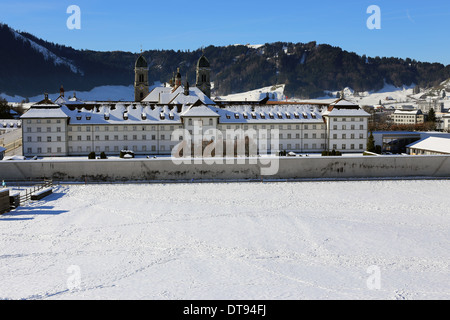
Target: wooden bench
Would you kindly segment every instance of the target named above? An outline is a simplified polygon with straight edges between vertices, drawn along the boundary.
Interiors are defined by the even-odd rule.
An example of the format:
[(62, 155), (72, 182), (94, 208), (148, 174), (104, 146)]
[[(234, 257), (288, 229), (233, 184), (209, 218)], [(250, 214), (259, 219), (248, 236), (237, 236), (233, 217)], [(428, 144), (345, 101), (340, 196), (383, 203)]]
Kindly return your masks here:
[(10, 206), (9, 193), (9, 189), (0, 189), (0, 214), (2, 214), (10, 212)]
[(52, 189), (51, 187), (49, 188), (45, 188), (39, 191), (35, 192), (32, 194), (31, 195), (31, 200), (40, 200), (45, 197), (51, 194), (52, 193)]

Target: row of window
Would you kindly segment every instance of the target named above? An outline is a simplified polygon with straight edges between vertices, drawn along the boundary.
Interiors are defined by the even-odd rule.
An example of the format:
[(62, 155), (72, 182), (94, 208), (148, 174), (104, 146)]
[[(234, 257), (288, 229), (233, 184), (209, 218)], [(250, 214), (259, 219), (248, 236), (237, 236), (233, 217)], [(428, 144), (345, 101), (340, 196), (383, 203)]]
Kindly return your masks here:
[[(128, 146), (124, 144), (123, 148), (119, 148), (119, 146), (106, 146), (102, 149), (98, 146), (93, 149), (89, 146), (84, 147), (80, 146), (76, 147), (69, 146), (69, 154), (76, 152), (77, 153), (89, 153), (93, 151), (98, 153), (102, 151), (108, 153), (113, 151), (118, 153), (121, 150), (129, 150)], [(299, 151), (316, 150), (325, 150), (325, 144), (317, 144), (304, 144), (302, 149), (300, 144), (279, 144), (279, 150)], [(43, 150), (48, 154), (52, 154), (55, 152), (61, 155), (62, 151), (61, 147), (54, 148), (48, 147), (44, 149), (41, 147), (33, 148), (28, 146), (27, 150), (27, 154), (32, 155), (35, 150), (37, 154), (44, 154)], [(135, 152), (148, 152), (146, 151), (156, 152), (157, 148), (155, 145), (149, 146), (144, 145), (140, 147), (133, 145), (131, 149)], [(158, 152), (162, 152), (171, 151), (175, 147), (174, 145), (168, 146), (160, 145)], [(355, 150), (355, 144), (340, 144), (341, 150)], [(260, 144), (261, 149), (266, 150), (267, 146), (266, 144)], [(338, 150), (338, 144), (333, 144), (333, 149)], [(359, 144), (359, 150), (363, 150), (363, 144)]]
[[(350, 129), (351, 130), (356, 130), (356, 126), (354, 125), (350, 125), (348, 129), (347, 127), (347, 125), (342, 125), (340, 129), (338, 127), (338, 125), (333, 125), (333, 130), (346, 130)], [(359, 130), (365, 130), (364, 125), (360, 125), (359, 128)]]
[[(348, 120), (347, 118), (331, 117), (333, 118), (329, 118), (333, 120), (332, 121), (336, 122), (340, 121), (345, 122), (349, 121), (354, 122), (357, 120), (355, 119), (357, 118), (353, 117), (348, 118), (351, 120)], [(365, 121), (364, 120), (364, 118), (359, 118), (358, 120), (361, 122)]]
[[(333, 139), (347, 139), (348, 135), (350, 138), (351, 139), (355, 139), (356, 137), (356, 135), (352, 133), (353, 134), (347, 135), (348, 134), (343, 134), (339, 136), (338, 134), (333, 134)], [(364, 139), (364, 134), (362, 133), (359, 134), (359, 139)]]
[[(96, 141), (108, 141), (113, 140), (117, 141), (121, 140), (125, 141), (129, 140), (129, 135), (124, 135), (119, 139), (119, 135), (112, 135), (114, 136), (104, 135), (102, 138), (100, 135), (96, 135), (92, 138), (89, 134), (85, 136), (80, 135), (76, 136), (76, 142), (77, 141), (90, 141), (93, 139)], [(130, 140), (137, 141), (139, 136), (141, 141), (146, 141), (148, 136), (152, 141), (157, 140), (156, 135), (146, 136), (148, 135), (131, 135)], [(304, 139), (325, 139), (325, 133), (320, 133), (320, 135), (315, 133), (310, 134), (308, 133), (304, 133), (303, 136)], [(293, 134), (289, 133), (287, 134), (280, 133), (278, 137), (280, 139), (300, 139), (301, 137), (299, 133)], [(267, 135), (264, 132), (260, 137), (261, 139), (265, 139), (268, 137), (275, 138), (274, 133)], [(51, 136), (47, 136), (45, 141), (49, 142), (56, 141)], [(68, 137), (68, 141), (75, 141), (75, 136), (69, 135)], [(41, 136), (36, 136), (36, 142), (42, 142), (43, 140)], [(33, 136), (27, 136), (27, 142), (33, 142)], [(56, 139), (57, 143), (62, 141), (62, 136), (57, 136)], [(254, 139), (258, 139), (258, 135), (254, 134), (249, 136)], [(166, 135), (160, 135), (160, 140), (166, 140)], [(227, 134), (226, 136), (227, 140), (232, 138), (231, 134)], [(342, 139), (346, 139), (346, 134), (342, 134)], [(332, 138), (337, 139), (337, 135), (335, 133)], [(355, 138), (355, 134), (351, 134), (351, 139)], [(360, 139), (364, 138), (363, 134), (360, 134)], [(193, 135), (192, 130), (189, 130), (190, 134)], [(172, 137), (167, 137), (169, 141)]]
[[(46, 130), (43, 131), (42, 129), (44, 128), (40, 127), (36, 127), (36, 132), (38, 133), (45, 132), (49, 133), (53, 132), (62, 132), (62, 128), (61, 127), (57, 127), (56, 126), (55, 131), (52, 131), (52, 127), (46, 127)], [(32, 127), (27, 127), (26, 132), (28, 133), (32, 133)]]

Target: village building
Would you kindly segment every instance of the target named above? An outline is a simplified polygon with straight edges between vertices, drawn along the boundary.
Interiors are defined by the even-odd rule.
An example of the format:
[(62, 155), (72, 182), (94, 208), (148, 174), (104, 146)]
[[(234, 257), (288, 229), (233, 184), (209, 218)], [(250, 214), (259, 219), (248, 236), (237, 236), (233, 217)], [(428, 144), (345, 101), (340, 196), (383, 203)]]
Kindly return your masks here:
[(198, 61), (196, 71), (196, 82), (193, 87), (185, 80), (183, 85), (180, 69), (167, 84), (149, 91), (148, 74), (148, 64), (141, 54), (135, 63), (135, 101), (121, 102), (102, 101), (84, 102), (75, 96), (67, 100), (62, 87), (60, 97), (53, 102), (45, 95), (43, 100), (35, 104), (21, 117), (23, 134), (23, 155), (27, 157), (37, 156), (41, 157), (86, 156), (93, 152), (97, 154), (103, 152), (107, 155), (118, 155), (121, 150), (131, 150), (137, 155), (170, 155), (180, 140), (173, 139), (173, 132), (180, 129), (193, 134), (200, 123), (203, 131), (214, 129), (221, 134), (224, 140), (237, 138), (233, 133), (242, 130), (247, 133), (248, 139), (258, 141), (258, 148), (265, 152), (290, 151), (300, 153), (315, 153), (332, 150), (359, 153), (365, 151), (368, 135), (368, 119), (370, 115), (353, 103), (340, 99), (329, 105), (285, 103), (281, 102), (268, 104), (266, 100), (254, 102), (216, 102), (211, 99), (211, 70), (209, 62), (203, 54)]

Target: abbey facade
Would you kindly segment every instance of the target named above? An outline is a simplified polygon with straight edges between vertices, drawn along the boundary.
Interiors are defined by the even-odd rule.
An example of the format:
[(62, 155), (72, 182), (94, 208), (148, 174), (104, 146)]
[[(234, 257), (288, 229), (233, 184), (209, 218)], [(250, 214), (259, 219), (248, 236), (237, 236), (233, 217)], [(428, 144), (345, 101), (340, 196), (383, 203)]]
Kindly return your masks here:
[(257, 153), (274, 153), (280, 151), (303, 153), (315, 153), (334, 150), (343, 152), (360, 153), (365, 150), (368, 136), (368, 122), (369, 114), (353, 103), (340, 99), (330, 104), (319, 103), (315, 104), (272, 102), (267, 100), (250, 102), (234, 101), (225, 102), (215, 101), (211, 98), (211, 67), (204, 54), (197, 62), (195, 86), (190, 86), (186, 78), (183, 84), (179, 68), (167, 85), (157, 87), (149, 92), (148, 64), (141, 54), (135, 63), (134, 101), (124, 102), (98, 101), (86, 102), (77, 98), (65, 99), (63, 91), (58, 99), (51, 101), (47, 96), (40, 102), (34, 105), (22, 116), (23, 144), (23, 155), (27, 157), (45, 157), (86, 156), (94, 151), (97, 155), (103, 152), (110, 156), (118, 156), (121, 150), (131, 150), (138, 156), (170, 155), (186, 137), (199, 137), (204, 141), (211, 141), (217, 139), (225, 141), (236, 141), (244, 139), (248, 142), (256, 141)]

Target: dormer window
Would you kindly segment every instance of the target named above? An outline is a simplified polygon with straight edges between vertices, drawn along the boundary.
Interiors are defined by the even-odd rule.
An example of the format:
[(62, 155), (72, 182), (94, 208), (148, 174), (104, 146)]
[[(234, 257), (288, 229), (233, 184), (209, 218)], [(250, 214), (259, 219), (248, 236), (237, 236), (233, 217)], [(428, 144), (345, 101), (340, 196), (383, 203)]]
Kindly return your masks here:
[(78, 120), (81, 120), (82, 119), (81, 115), (80, 115), (76, 116), (77, 121)]
[(269, 117), (272, 119), (274, 119), (274, 117), (273, 113), (269, 113)]
[(126, 120), (128, 120), (128, 114), (126, 111), (123, 115), (123, 119)]
[(160, 115), (160, 119), (163, 120), (165, 120), (165, 116), (164, 113), (161, 113)]
[(281, 113), (279, 111), (277, 114), (279, 119), (282, 119), (283, 117)]
[(147, 115), (144, 113), (142, 113), (141, 116), (142, 120), (146, 120), (147, 119)]
[(169, 116), (170, 120), (174, 120), (174, 115), (173, 114), (169, 114)]
[(263, 119), (265, 119), (266, 118), (264, 113), (260, 113), (260, 117)]
[(110, 118), (109, 114), (105, 114), (104, 117), (105, 120), (109, 120)]
[(239, 119), (239, 114), (237, 113), (235, 113), (235, 119)]
[(226, 117), (228, 119), (230, 119), (231, 118), (229, 114), (227, 114)]
[(91, 120), (91, 116), (86, 116), (86, 120)]

